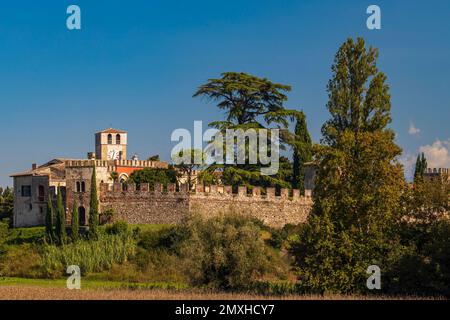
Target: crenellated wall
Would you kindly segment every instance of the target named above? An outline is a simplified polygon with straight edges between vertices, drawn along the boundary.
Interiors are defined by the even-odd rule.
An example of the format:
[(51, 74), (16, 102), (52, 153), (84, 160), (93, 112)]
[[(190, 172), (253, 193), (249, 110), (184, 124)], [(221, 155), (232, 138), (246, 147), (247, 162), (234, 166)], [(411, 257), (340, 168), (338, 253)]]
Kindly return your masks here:
[(237, 193), (233, 193), (231, 186), (206, 186), (198, 185), (194, 192), (187, 192), (187, 185), (182, 185), (179, 191), (174, 184), (170, 184), (165, 187), (159, 184), (151, 191), (148, 184), (141, 184), (141, 186), (116, 184), (111, 185), (105, 184), (100, 185), (100, 198), (101, 210), (113, 209), (118, 215), (116, 219), (123, 219), (131, 223), (168, 224), (179, 223), (188, 213), (197, 213), (207, 217), (211, 217), (222, 213), (231, 212), (253, 216), (263, 221), (268, 225), (276, 227), (281, 227), (286, 224), (297, 224), (305, 221), (310, 211), (312, 204), (311, 192), (307, 192), (307, 196), (301, 196), (299, 190), (293, 190), (291, 195), (288, 189), (281, 189), (280, 194), (276, 196), (274, 187), (265, 189), (253, 188), (249, 194), (246, 187), (239, 187)]

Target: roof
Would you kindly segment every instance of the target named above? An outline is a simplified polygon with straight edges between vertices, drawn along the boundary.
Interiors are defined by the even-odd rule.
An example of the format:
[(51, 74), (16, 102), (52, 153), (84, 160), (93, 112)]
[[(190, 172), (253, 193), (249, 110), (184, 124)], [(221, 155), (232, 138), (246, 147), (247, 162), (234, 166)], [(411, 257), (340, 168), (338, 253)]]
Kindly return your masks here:
[(111, 128), (106, 129), (101, 131), (96, 132), (98, 133), (127, 133), (127, 132), (122, 130)]
[(65, 159), (58, 158), (50, 161), (40, 166), (33, 170), (30, 170), (18, 173), (12, 174), (11, 177), (32, 176), (49, 176), (50, 179), (61, 180), (65, 178)]

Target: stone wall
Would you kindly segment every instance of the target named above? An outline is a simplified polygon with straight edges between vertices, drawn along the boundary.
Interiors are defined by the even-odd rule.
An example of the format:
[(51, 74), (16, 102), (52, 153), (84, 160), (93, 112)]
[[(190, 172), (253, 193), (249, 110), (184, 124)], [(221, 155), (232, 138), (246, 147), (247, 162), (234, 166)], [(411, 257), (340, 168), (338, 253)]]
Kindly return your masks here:
[(206, 217), (210, 217), (229, 212), (253, 216), (263, 221), (268, 225), (275, 227), (281, 227), (286, 224), (296, 224), (305, 222), (312, 205), (312, 197), (302, 197), (297, 189), (290, 194), (288, 189), (282, 189), (279, 196), (275, 196), (275, 189), (269, 188), (264, 191), (255, 187), (249, 195), (245, 187), (239, 187), (238, 193), (233, 193), (231, 186), (214, 186), (204, 187), (199, 185), (194, 192), (188, 192), (184, 185), (181, 190), (177, 191), (174, 184), (170, 184), (165, 188), (161, 185), (156, 185), (154, 190), (149, 190), (148, 184), (142, 184), (137, 188), (133, 185), (129, 185), (125, 188), (120, 184), (114, 184), (112, 187), (103, 183), (100, 187), (100, 196), (101, 210), (113, 209), (117, 214), (116, 219), (123, 219), (130, 223), (167, 224), (179, 223), (188, 213), (197, 213)]

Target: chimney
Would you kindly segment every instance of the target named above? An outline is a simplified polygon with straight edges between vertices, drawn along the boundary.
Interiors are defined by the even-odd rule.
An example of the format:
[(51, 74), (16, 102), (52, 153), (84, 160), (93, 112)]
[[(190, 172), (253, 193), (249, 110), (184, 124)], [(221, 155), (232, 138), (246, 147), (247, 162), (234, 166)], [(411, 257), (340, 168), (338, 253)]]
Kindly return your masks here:
[(38, 164), (34, 163), (32, 165), (32, 170), (36, 170), (37, 169), (37, 165)]

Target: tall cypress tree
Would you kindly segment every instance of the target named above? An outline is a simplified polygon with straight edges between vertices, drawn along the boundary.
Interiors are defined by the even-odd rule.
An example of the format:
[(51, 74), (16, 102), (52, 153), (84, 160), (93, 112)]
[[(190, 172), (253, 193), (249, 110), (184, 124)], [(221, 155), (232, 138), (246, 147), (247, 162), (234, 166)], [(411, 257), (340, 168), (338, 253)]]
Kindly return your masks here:
[(423, 177), (426, 171), (428, 165), (424, 153), (422, 153), (418, 155), (416, 162), (415, 170), (414, 175), (414, 182), (417, 183), (423, 181)]
[(52, 241), (54, 237), (53, 220), (54, 213), (53, 206), (50, 194), (48, 194), (47, 204), (46, 213), (46, 234), (49, 240)]
[(73, 205), (72, 214), (72, 237), (73, 241), (77, 241), (79, 238), (79, 225), (78, 208), (76, 200), (75, 200)]
[(304, 164), (312, 160), (312, 140), (307, 127), (306, 118), (303, 112), (299, 112), (296, 116), (295, 137), (293, 144), (293, 187), (299, 189), (303, 195), (304, 193), (305, 189), (304, 182), (305, 170)]
[(99, 222), (99, 204), (97, 192), (96, 173), (96, 169), (94, 165), (91, 180), (90, 202), (89, 219), (89, 234), (95, 237), (97, 234), (97, 229)]
[(56, 229), (56, 235), (58, 239), (61, 244), (65, 243), (66, 238), (65, 219), (65, 210), (62, 199), (62, 192), (61, 187), (58, 187), (57, 202)]

